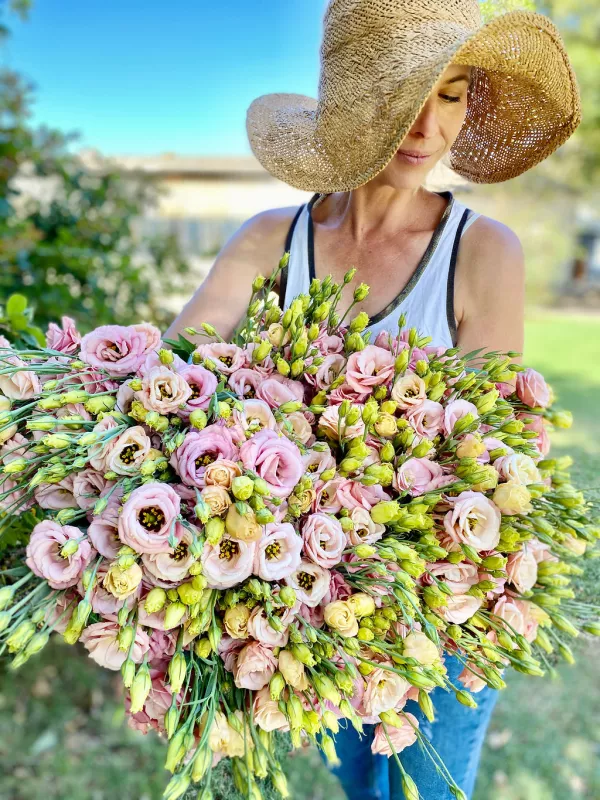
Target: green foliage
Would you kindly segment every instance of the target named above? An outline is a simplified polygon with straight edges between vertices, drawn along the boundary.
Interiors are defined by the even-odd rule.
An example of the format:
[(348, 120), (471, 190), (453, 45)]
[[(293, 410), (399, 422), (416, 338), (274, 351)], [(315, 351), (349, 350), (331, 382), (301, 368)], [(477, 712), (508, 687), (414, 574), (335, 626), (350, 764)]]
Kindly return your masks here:
[(27, 298), (21, 294), (12, 294), (4, 306), (0, 302), (0, 334), (4, 335), (17, 349), (23, 349), (31, 347), (45, 346), (45, 336), (43, 332), (38, 326), (33, 324), (34, 309), (28, 305)]
[[(188, 292), (189, 267), (181, 255), (175, 237), (159, 237), (138, 241), (133, 221), (158, 201), (158, 190), (149, 178), (124, 174), (107, 161), (94, 169), (87, 168), (69, 149), (76, 137), (45, 128), (34, 129), (29, 120), (34, 88), (17, 73), (5, 69), (0, 72), (0, 299), (18, 291), (34, 309), (41, 328), (67, 314), (74, 317), (83, 331), (104, 324), (130, 324), (134, 321), (150, 321), (164, 329), (173, 317), (168, 310), (168, 299)], [(26, 15), (29, 0), (12, 0), (11, 10)], [(0, 25), (0, 37), (7, 35), (7, 28)], [(16, 324), (28, 327), (23, 319), (19, 322), (15, 317)], [(0, 15), (5, 7), (0, 1)]]

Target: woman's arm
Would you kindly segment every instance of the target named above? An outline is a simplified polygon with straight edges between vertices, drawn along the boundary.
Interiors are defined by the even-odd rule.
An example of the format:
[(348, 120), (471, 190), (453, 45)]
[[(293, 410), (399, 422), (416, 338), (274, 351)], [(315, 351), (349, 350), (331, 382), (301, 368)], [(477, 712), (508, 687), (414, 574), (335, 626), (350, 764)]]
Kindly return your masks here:
[(524, 296), (525, 274), (523, 249), (518, 236), (508, 227), (487, 217), (480, 217), (464, 235), (457, 262), (455, 297), (455, 311), (458, 323), (458, 344), (465, 353), (478, 349), (522, 352), (524, 344)]
[(176, 338), (187, 327), (199, 327), (202, 322), (211, 323), (223, 337), (228, 340), (245, 311), (251, 294), (252, 281), (260, 274), (268, 277), (277, 266), (284, 250), (286, 236), (296, 208), (282, 208), (263, 212), (246, 221), (224, 246), (213, 265), (207, 277), (166, 332), (166, 338)]

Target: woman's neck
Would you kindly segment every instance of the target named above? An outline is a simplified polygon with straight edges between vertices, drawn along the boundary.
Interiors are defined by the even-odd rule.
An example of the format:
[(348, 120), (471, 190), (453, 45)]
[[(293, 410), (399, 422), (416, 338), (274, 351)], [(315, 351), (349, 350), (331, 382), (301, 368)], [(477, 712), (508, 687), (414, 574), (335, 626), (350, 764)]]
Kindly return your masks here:
[(352, 240), (359, 246), (367, 240), (373, 243), (377, 240), (386, 240), (395, 235), (400, 231), (418, 231), (430, 227), (430, 215), (439, 216), (443, 211), (444, 202), (442, 198), (422, 187), (401, 189), (372, 181), (352, 191), (328, 195), (320, 204), (313, 209), (313, 221), (325, 228), (336, 229)]

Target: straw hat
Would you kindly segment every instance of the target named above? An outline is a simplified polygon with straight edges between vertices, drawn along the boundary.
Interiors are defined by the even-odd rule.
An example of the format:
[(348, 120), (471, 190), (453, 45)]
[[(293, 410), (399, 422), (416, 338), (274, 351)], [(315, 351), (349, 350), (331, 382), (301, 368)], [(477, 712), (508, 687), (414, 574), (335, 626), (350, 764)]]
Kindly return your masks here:
[(259, 161), (272, 175), (301, 190), (325, 193), (352, 190), (373, 178), (389, 163), (421, 111), (436, 82), (450, 63), (474, 66), (465, 122), (449, 154), (449, 165), (462, 176), (475, 183), (496, 183), (518, 176), (552, 154), (573, 133), (581, 119), (581, 104), (575, 76), (556, 26), (544, 15), (520, 11), (507, 12), (482, 26), (478, 0), (331, 0), (325, 14), (318, 101), (298, 94), (270, 94), (257, 98), (247, 111), (247, 130), (252, 150)]

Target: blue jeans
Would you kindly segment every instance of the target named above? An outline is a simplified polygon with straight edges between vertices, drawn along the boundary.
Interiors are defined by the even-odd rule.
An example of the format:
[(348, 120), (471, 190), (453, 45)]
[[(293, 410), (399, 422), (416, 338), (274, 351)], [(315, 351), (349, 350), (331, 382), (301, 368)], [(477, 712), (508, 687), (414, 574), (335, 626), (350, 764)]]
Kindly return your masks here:
[[(479, 708), (471, 709), (459, 704), (453, 693), (437, 688), (430, 694), (437, 717), (432, 724), (426, 719), (415, 702), (409, 701), (405, 709), (417, 717), (422, 732), (434, 746), (455, 781), (470, 799), (473, 793), (482, 746), (498, 693), (486, 687), (475, 696)], [(400, 772), (394, 758), (372, 754), (371, 748), (374, 726), (365, 726), (365, 735), (361, 738), (352, 727), (340, 728), (335, 745), (342, 765), (332, 770), (338, 777), (349, 800), (404, 800)], [(415, 781), (424, 800), (453, 800), (453, 795), (417, 741), (398, 755), (404, 768)], [(446, 662), (450, 680), (455, 684), (462, 667), (456, 659), (447, 657)]]

